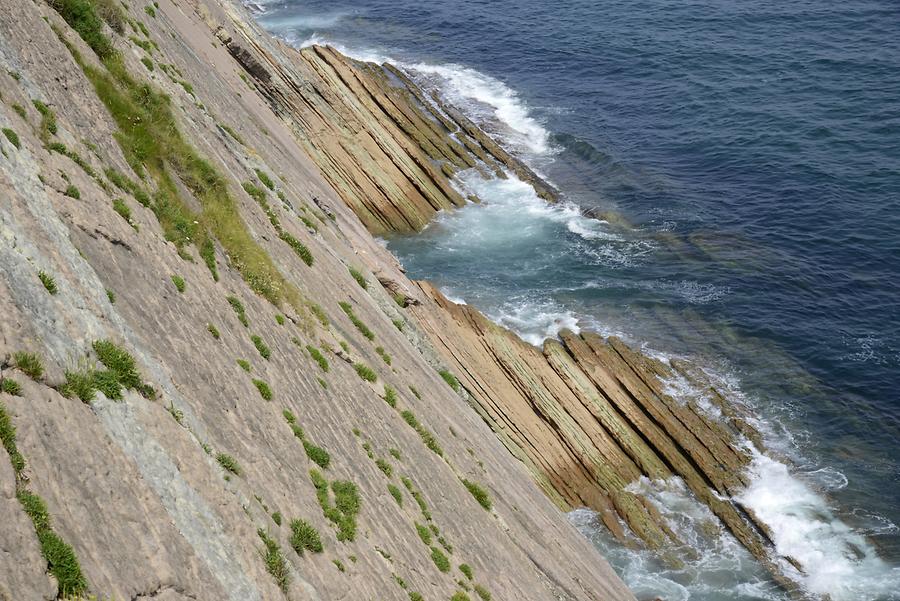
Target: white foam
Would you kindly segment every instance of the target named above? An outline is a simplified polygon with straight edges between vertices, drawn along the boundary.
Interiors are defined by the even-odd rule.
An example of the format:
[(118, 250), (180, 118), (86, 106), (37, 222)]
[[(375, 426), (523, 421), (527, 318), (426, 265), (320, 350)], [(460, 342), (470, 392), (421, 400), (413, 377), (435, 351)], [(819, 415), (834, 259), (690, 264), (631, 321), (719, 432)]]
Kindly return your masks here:
[[(463, 110), (472, 119), (488, 129), (495, 129), (502, 140), (515, 149), (521, 149), (537, 155), (549, 154), (552, 150), (549, 133), (531, 114), (527, 103), (519, 97), (518, 93), (499, 80), (472, 68), (452, 63), (439, 65), (420, 63), (400, 63), (404, 69), (426, 76), (426, 81), (432, 84), (449, 103)], [(503, 126), (499, 128), (490, 127), (492, 121)]]
[(520, 304), (512, 304), (499, 311), (492, 312), (489, 316), (494, 321), (514, 331), (521, 338), (530, 344), (540, 347), (547, 338), (556, 338), (563, 329), (571, 330), (576, 334), (580, 332), (579, 321), (573, 312), (561, 308), (550, 303), (534, 303), (526, 301)]
[(806, 484), (790, 473), (786, 465), (756, 452), (750, 468), (751, 483), (737, 500), (753, 510), (771, 529), (778, 554), (796, 559), (805, 571), (797, 576), (807, 590), (815, 594), (829, 594), (834, 601), (863, 601), (892, 598), (900, 589), (900, 568), (891, 566), (878, 557), (870, 542), (835, 516), (823, 497)]
[(264, 19), (265, 23), (267, 27), (273, 29), (277, 32), (288, 29), (294, 29), (304, 31), (323, 29), (328, 29), (337, 25), (348, 14), (343, 12), (326, 14), (306, 15), (293, 13), (288, 16), (284, 16), (276, 18)]

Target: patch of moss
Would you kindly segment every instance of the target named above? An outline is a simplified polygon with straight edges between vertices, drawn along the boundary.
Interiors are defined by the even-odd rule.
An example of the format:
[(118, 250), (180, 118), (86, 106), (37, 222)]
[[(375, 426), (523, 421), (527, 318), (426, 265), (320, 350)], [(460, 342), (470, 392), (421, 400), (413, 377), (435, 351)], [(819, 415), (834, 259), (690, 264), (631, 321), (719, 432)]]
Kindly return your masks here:
[(52, 295), (56, 295), (59, 291), (54, 278), (43, 270), (38, 272), (38, 277), (42, 284), (48, 292)]
[(321, 553), (324, 548), (318, 531), (307, 521), (300, 519), (295, 519), (290, 522), (290, 526), (292, 533), (290, 539), (291, 546), (296, 551), (298, 555), (303, 556), (305, 550), (315, 553)]
[(41, 359), (37, 354), (20, 351), (13, 354), (13, 361), (15, 366), (26, 375), (35, 381), (39, 381), (44, 376), (44, 367)]

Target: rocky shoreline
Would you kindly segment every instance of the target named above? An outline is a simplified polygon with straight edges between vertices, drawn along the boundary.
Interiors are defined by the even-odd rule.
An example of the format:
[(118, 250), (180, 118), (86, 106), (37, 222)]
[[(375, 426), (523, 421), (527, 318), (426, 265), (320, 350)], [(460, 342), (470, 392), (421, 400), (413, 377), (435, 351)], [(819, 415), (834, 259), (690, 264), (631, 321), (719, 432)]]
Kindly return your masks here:
[[(636, 480), (678, 477), (785, 588), (801, 596), (773, 549), (764, 525), (734, 500), (751, 457), (743, 441), (763, 444), (741, 407), (729, 404), (694, 365), (654, 360), (611, 338), (567, 332), (537, 350), (470, 307), (453, 304), (427, 282), (412, 282), (374, 235), (420, 230), (439, 212), (466, 204), (451, 179), (465, 168), (525, 180), (550, 203), (559, 193), (453, 107), (420, 88), (400, 68), (357, 62), (327, 47), (291, 48), (261, 31), (239, 4), (210, 0), (111, 3), (104, 0), (0, 0), (0, 145), (0, 311), (0, 435), (10, 461), (0, 458), (0, 566), (0, 599), (50, 599), (92, 593), (100, 598), (213, 599), (633, 599), (632, 594), (560, 511), (583, 506), (595, 509), (611, 532), (629, 545), (624, 527), (675, 564), (681, 559), (666, 549), (684, 548), (649, 500), (629, 489)], [(682, 377), (704, 394), (684, 405), (666, 393), (666, 381)], [(712, 402), (719, 418), (700, 406)]]

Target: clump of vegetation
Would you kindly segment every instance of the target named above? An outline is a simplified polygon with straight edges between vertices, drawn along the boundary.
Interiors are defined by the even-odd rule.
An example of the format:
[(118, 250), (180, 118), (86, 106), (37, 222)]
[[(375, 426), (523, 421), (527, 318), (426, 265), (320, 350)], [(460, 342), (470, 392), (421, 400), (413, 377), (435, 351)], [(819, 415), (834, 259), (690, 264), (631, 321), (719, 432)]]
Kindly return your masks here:
[(249, 373), (252, 369), (250, 364), (247, 360), (239, 359), (238, 358), (237, 363), (244, 371)]
[(419, 400), (421, 400), (421, 396), (419, 392), (415, 387), (410, 385), (409, 388), (410, 392)]
[(345, 566), (341, 560), (337, 559), (333, 559), (332, 562), (341, 573), (345, 572), (346, 570)]
[(483, 601), (491, 601), (491, 593), (484, 587), (479, 584), (474, 584), (474, 590), (479, 597)]
[(38, 381), (43, 377), (44, 371), (44, 367), (41, 359), (37, 354), (19, 351), (13, 354), (13, 359), (14, 363), (17, 368), (33, 380)]
[(390, 450), (389, 448), (389, 453), (395, 460), (400, 461), (401, 459), (401, 454), (399, 450), (395, 448), (391, 448)]
[(276, 511), (271, 514), (272, 521), (276, 523), (276, 525), (281, 526), (282, 522), (282, 517), (281, 513)]
[(330, 454), (324, 449), (312, 443), (305, 439), (302, 442), (305, 451), (309, 459), (324, 469), (327, 469), (330, 464)]
[(17, 134), (14, 130), (7, 128), (2, 128), (2, 131), (5, 136), (16, 149), (21, 149), (21, 143), (19, 138)]
[(401, 490), (396, 486), (392, 484), (388, 484), (387, 488), (389, 492), (397, 503), (398, 505), (402, 506), (403, 498)]
[(355, 363), (354, 368), (359, 376), (361, 378), (369, 382), (375, 382), (377, 379), (377, 375), (371, 368), (366, 365), (362, 363)]
[(321, 306), (312, 302), (307, 303), (307, 307), (316, 319), (320, 322), (323, 327), (328, 328), (329, 324), (328, 318)]
[(396, 319), (392, 320), (393, 325), (400, 331), (402, 332), (404, 328), (405, 322), (401, 319)]
[(116, 300), (116, 296), (114, 292), (110, 289), (106, 289), (106, 294), (108, 299), (111, 304), (115, 304)]
[(471, 601), (469, 597), (465, 593), (461, 591), (456, 591), (453, 595), (449, 601)]
[(386, 477), (390, 478), (393, 472), (393, 469), (389, 462), (382, 458), (375, 459), (375, 462), (377, 467), (383, 472)]
[(405, 422), (417, 432), (427, 448), (443, 458), (443, 452), (434, 435), (418, 421), (415, 415), (409, 410), (405, 410), (401, 412), (401, 416)]
[(268, 384), (260, 379), (253, 379), (252, 381), (255, 386), (264, 400), (269, 401), (273, 399), (273, 394)]
[(416, 592), (409, 592), (409, 597), (410, 601), (424, 601), (424, 598), (420, 593)]
[(147, 389), (142, 382), (133, 357), (126, 351), (108, 339), (95, 341), (92, 346), (101, 363), (109, 369), (115, 376), (119, 384), (126, 389), (137, 389), (147, 396)]
[(317, 381), (322, 388), (326, 390), (328, 389), (328, 385), (326, 381), (320, 377), (317, 377)]
[(425, 519), (430, 522), (432, 518), (429, 510), (421, 492), (415, 489), (411, 480), (406, 477), (401, 478), (401, 480), (404, 485), (413, 497), (420, 509), (420, 511)]
[(281, 231), (279, 234), (280, 238), (290, 246), (306, 265), (312, 266), (314, 262), (314, 258), (308, 247), (303, 244), (297, 239), (287, 232)]
[(172, 275), (171, 278), (172, 281), (179, 293), (184, 293), (186, 286), (185, 280), (181, 276), (177, 275)]
[(153, 6), (148, 5), (144, 7), (144, 10), (146, 14), (155, 19), (156, 15), (156, 14), (155, 10)]
[(333, 506), (330, 500), (329, 483), (318, 470), (312, 469), (309, 474), (316, 490), (317, 499), (323, 511), (323, 515), (337, 526), (338, 530), (337, 539), (341, 541), (351, 541), (355, 540), (357, 526), (356, 519), (360, 506), (360, 499), (357, 487), (351, 482), (343, 480), (334, 481), (331, 485), (331, 490), (334, 494), (335, 502)]
[(13, 104), (11, 107), (22, 119), (27, 121), (27, 113), (24, 107), (18, 104)]
[(276, 322), (280, 325), (284, 325), (285, 323), (285, 317), (281, 314), (276, 314), (275, 317)]
[(300, 519), (294, 519), (290, 523), (292, 534), (289, 542), (298, 555), (303, 556), (305, 550), (315, 553), (321, 553), (324, 548), (318, 531), (307, 521)]
[[(0, 404), (0, 441), (7, 452), (10, 458), (14, 471), (18, 474), (25, 468), (25, 462), (24, 458), (18, 450), (16, 440), (16, 430), (14, 425), (3, 404)], [(12, 380), (7, 379), (3, 379), (3, 384)], [(4, 388), (3, 392), (10, 392)]]
[(374, 340), (375, 336), (373, 332), (356, 316), (350, 304), (346, 302), (339, 302), (339, 306), (345, 313), (357, 329), (369, 340)]
[(154, 66), (153, 62), (150, 58), (146, 57), (142, 57), (140, 60), (149, 71), (154, 71)]
[(476, 483), (462, 478), (462, 483), (484, 509), (490, 511), (492, 507), (492, 502), (488, 492), (482, 487)]
[(312, 358), (317, 362), (319, 366), (326, 374), (329, 370), (329, 362), (324, 356), (319, 349), (311, 345), (307, 345), (306, 348)]
[(0, 392), (7, 393), (14, 396), (21, 396), (21, 385), (16, 381), (10, 378), (3, 378), (0, 382)]
[(368, 289), (368, 283), (362, 273), (353, 267), (351, 265), (348, 269), (351, 275), (363, 289)]
[(392, 360), (389, 354), (387, 354), (383, 347), (380, 346), (375, 349), (377, 354), (379, 355), (388, 366), (391, 366)]
[(466, 577), (470, 581), (474, 579), (473, 569), (467, 564), (463, 563), (458, 566), (459, 569)]
[[(155, 182), (157, 191), (149, 204), (159, 220), (167, 240), (172, 241), (180, 251), (188, 244), (202, 245), (208, 237), (214, 236), (222, 243), (231, 263), (254, 291), (276, 305), (284, 299), (299, 309), (302, 297), (297, 289), (283, 277), (262, 247), (254, 240), (242, 218), (224, 177), (188, 143), (179, 130), (171, 102), (164, 94), (130, 75), (121, 56), (105, 33), (94, 3), (83, 0), (54, 0), (53, 6), (95, 52), (105, 68), (99, 67), (84, 59), (72, 45), (67, 44), (71, 53), (118, 125), (116, 137), (130, 166), (142, 177), (149, 175)], [(191, 209), (176, 184), (179, 179), (199, 202), (199, 213)]]
[(263, 171), (259, 169), (255, 169), (256, 174), (259, 180), (264, 186), (270, 190), (275, 191), (275, 185), (271, 178)]
[(262, 357), (267, 360), (271, 357), (271, 350), (263, 341), (258, 335), (252, 335), (251, 340), (255, 346)]
[(38, 277), (41, 282), (47, 291), (52, 295), (56, 295), (58, 292), (58, 288), (54, 278), (43, 270), (38, 272)]
[(130, 225), (137, 230), (138, 228), (136, 224), (132, 219), (131, 209), (128, 206), (123, 199), (117, 198), (113, 200), (113, 209), (118, 214)]
[(448, 370), (444, 369), (445, 370), (439, 370), (439, 374), (450, 387), (456, 392), (460, 392), (461, 386), (457, 378)]
[(213, 336), (213, 338), (217, 340), (220, 339), (220, 333), (216, 326), (212, 324), (207, 324), (207, 329), (209, 333)]
[(243, 140), (235, 130), (229, 126), (224, 124), (218, 124), (220, 128), (224, 131), (236, 141), (240, 144), (245, 146), (246, 145)]
[(431, 557), (440, 572), (444, 573), (449, 572), (451, 566), (449, 560), (443, 552), (439, 548), (432, 546), (431, 549)]
[(277, 542), (272, 538), (268, 534), (265, 530), (259, 529), (258, 534), (264, 545), (263, 558), (267, 570), (273, 577), (281, 590), (286, 592), (290, 581), (289, 569), (286, 561)]
[(228, 472), (237, 476), (242, 475), (242, 470), (236, 459), (225, 453), (217, 453), (216, 458), (221, 467)]
[(47, 561), (50, 574), (55, 577), (61, 599), (79, 595), (87, 589), (87, 582), (82, 572), (76, 555), (72, 547), (58, 536), (52, 529), (50, 517), (45, 504), (39, 496), (21, 487), (16, 494), (18, 499), (24, 510), (33, 523), (41, 549), (42, 554)]
[(395, 389), (388, 385), (385, 385), (384, 390), (384, 399), (387, 404), (392, 408), (396, 408), (398, 399), (397, 393)]
[(230, 295), (227, 299), (228, 303), (230, 304), (237, 315), (240, 322), (245, 327), (249, 327), (249, 322), (245, 310), (244, 306), (238, 298)]
[(69, 184), (63, 194), (66, 196), (77, 200), (81, 198), (79, 189), (75, 185)]
[(432, 534), (428, 527), (415, 522), (415, 527), (419, 536), (423, 543), (427, 546), (431, 546), (431, 538)]

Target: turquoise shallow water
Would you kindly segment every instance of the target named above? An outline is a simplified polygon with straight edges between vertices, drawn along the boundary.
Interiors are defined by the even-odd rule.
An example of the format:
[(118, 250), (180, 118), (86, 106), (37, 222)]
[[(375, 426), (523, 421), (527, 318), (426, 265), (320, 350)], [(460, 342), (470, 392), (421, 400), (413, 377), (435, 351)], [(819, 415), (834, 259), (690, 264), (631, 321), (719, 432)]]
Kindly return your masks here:
[[(330, 42), (359, 57), (391, 58), (460, 107), (561, 189), (568, 204), (550, 208), (520, 182), (463, 177), (459, 183), (479, 192), (485, 204), (442, 216), (421, 235), (387, 241), (413, 277), (434, 280), (451, 296), (474, 305), (535, 343), (564, 327), (588, 327), (621, 335), (655, 353), (693, 356), (719, 376), (732, 393), (755, 407), (771, 444), (792, 460), (791, 468), (760, 458), (748, 497), (776, 528), (781, 549), (804, 557), (806, 587), (839, 600), (900, 599), (900, 444), (900, 112), (900, 4), (874, 0), (775, 2), (771, 0), (682, 2), (649, 0), (632, 3), (519, 0), (442, 2), (262, 1), (261, 23), (293, 43)], [(780, 598), (755, 565), (726, 538), (714, 543), (697, 540), (709, 556), (678, 571), (667, 570), (650, 554), (628, 553), (612, 544), (584, 511), (571, 516), (641, 596), (701, 600)], [(704, 517), (674, 483), (654, 486), (653, 493), (680, 531), (690, 538)], [(581, 208), (601, 211), (605, 222), (581, 218)]]

